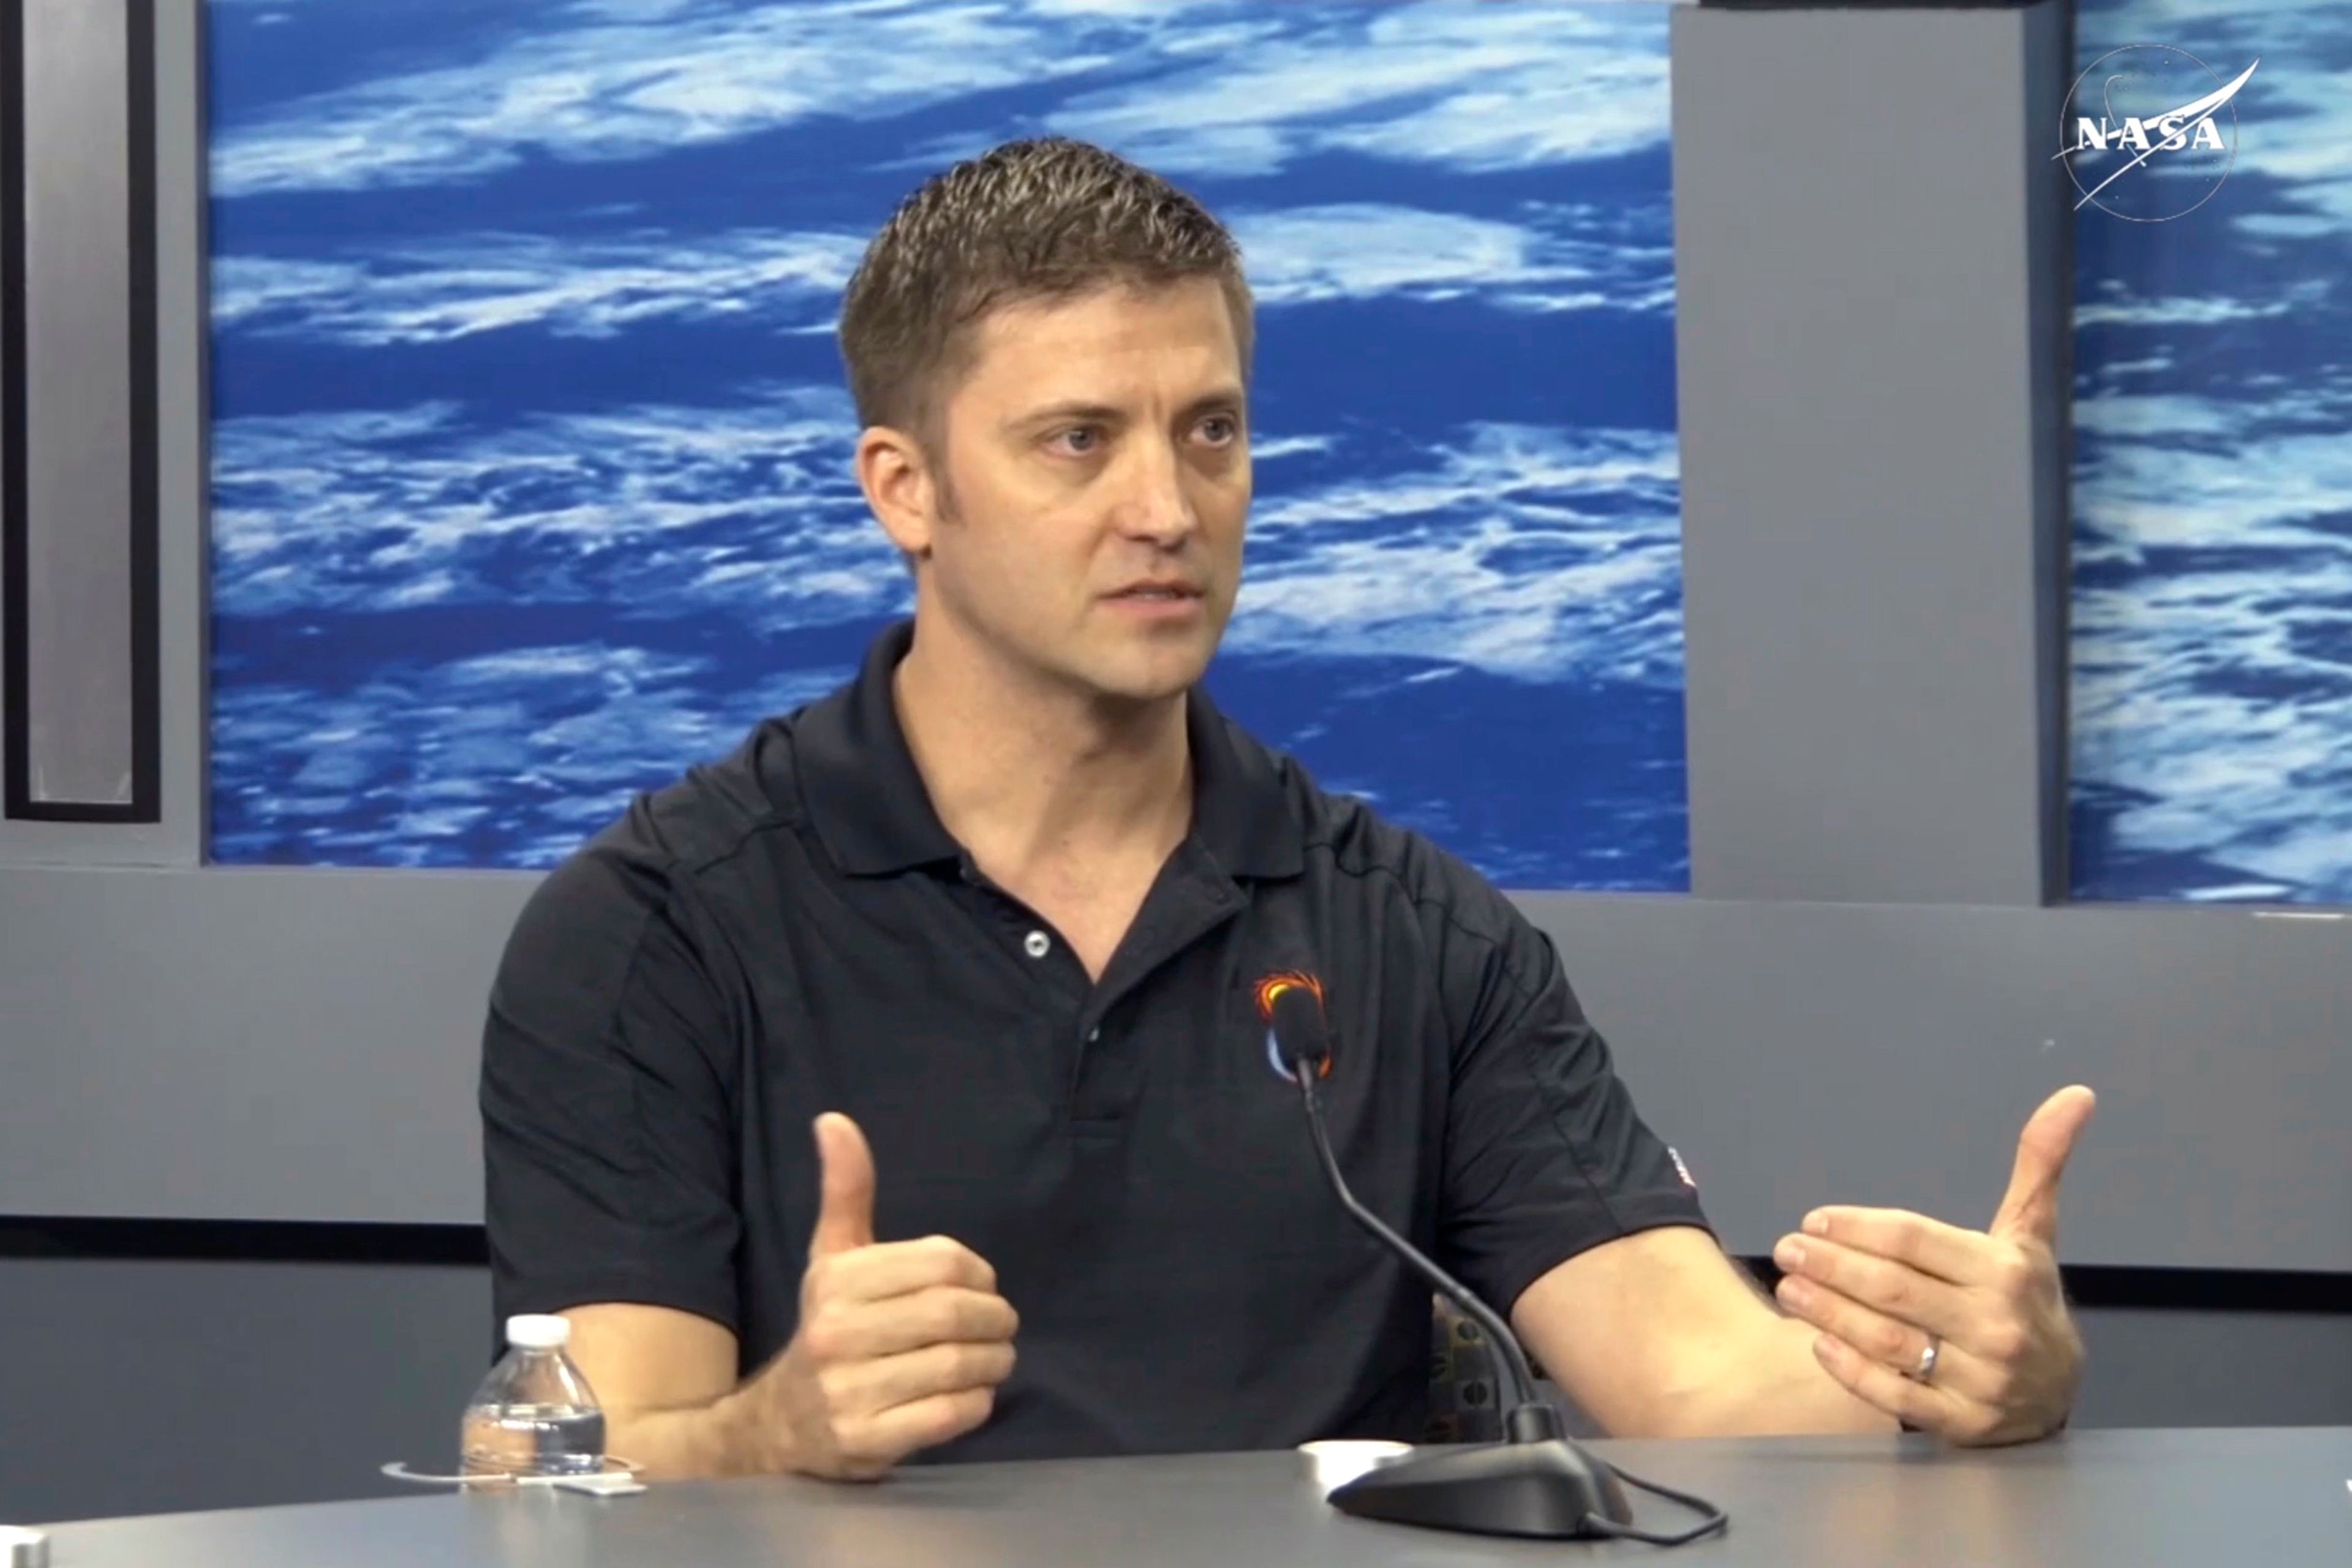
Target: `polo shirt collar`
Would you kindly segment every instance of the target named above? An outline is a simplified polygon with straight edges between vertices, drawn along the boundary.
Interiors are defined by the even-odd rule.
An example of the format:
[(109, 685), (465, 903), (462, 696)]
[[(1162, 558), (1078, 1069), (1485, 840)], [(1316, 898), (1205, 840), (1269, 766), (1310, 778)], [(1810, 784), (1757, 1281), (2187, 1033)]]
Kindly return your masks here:
[(872, 643), (855, 681), (806, 709), (793, 726), (793, 754), (802, 794), (819, 837), (838, 866), (853, 876), (877, 876), (961, 858), (962, 851), (936, 814), (897, 718), (892, 689), (894, 670), (912, 644), (913, 624), (909, 621), (890, 626)]
[(1187, 731), (1194, 780), (1194, 807), (1191, 836), (1231, 877), (1270, 879), (1299, 876), (1304, 870), (1304, 834), (1277, 758), (1225, 717), (1197, 685), (1188, 693)]
[[(964, 852), (937, 816), (898, 720), (892, 689), (895, 668), (912, 645), (914, 626), (909, 620), (887, 627), (873, 643), (854, 682), (805, 709), (793, 725), (793, 752), (801, 793), (818, 837), (835, 862), (850, 876), (878, 876), (961, 858)], [(1303, 836), (1276, 759), (1227, 720), (1197, 687), (1188, 695), (1187, 731), (1194, 774), (1195, 804), (1190, 837), (1231, 877), (1266, 879), (1297, 876), (1304, 869)]]

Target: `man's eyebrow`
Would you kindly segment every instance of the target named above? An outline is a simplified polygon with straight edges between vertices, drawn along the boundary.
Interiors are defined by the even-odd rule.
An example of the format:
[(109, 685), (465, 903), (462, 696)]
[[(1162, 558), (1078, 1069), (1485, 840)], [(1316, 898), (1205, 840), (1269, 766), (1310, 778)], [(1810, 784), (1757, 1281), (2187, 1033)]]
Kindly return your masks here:
[(1123, 411), (1110, 405), (1073, 400), (1044, 405), (1006, 420), (1007, 427), (1015, 429), (1066, 421), (1085, 423), (1117, 423), (1124, 417)]
[[(1016, 430), (1060, 423), (1119, 424), (1128, 417), (1125, 410), (1114, 405), (1081, 400), (1069, 400), (1043, 406), (1007, 419), (1005, 428)], [(1239, 411), (1245, 405), (1245, 395), (1237, 385), (1217, 388), (1192, 400), (1181, 412), (1187, 418), (1219, 410)]]

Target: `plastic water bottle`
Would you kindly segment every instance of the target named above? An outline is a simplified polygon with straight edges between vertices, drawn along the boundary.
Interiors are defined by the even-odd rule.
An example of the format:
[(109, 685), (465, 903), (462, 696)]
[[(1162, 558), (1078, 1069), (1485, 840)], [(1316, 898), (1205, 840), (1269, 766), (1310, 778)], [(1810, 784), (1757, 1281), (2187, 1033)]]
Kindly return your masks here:
[(461, 1468), (466, 1475), (544, 1476), (589, 1474), (604, 1468), (606, 1419), (585, 1379), (566, 1352), (572, 1324), (561, 1316), (517, 1315), (506, 1321), (506, 1338), (510, 1348), (477, 1389), (465, 1414), (461, 1432)]

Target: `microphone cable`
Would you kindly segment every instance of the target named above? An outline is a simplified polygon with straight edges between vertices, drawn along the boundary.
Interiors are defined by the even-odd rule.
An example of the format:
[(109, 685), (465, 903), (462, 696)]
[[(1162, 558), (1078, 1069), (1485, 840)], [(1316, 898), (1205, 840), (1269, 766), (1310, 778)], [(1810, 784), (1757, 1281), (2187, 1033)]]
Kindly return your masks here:
[[(1532, 1369), (1517, 1337), (1496, 1313), (1466, 1287), (1381, 1220), (1355, 1197), (1338, 1163), (1324, 1119), (1313, 1061), (1300, 1060), (1291, 1074), (1299, 1088), (1315, 1147), (1330, 1184), (1350, 1217), (1413, 1265), (1479, 1325), (1496, 1349), (1504, 1372), (1513, 1385), (1513, 1406), (1506, 1420), (1512, 1441), (1567, 1440), (1557, 1411), (1538, 1397)], [(1727, 1512), (1705, 1499), (1642, 1479), (1597, 1456), (1590, 1456), (1624, 1484), (1703, 1515), (1699, 1522), (1681, 1531), (1662, 1533), (1586, 1512), (1581, 1524), (1592, 1534), (1668, 1547), (1685, 1544), (1727, 1528)]]

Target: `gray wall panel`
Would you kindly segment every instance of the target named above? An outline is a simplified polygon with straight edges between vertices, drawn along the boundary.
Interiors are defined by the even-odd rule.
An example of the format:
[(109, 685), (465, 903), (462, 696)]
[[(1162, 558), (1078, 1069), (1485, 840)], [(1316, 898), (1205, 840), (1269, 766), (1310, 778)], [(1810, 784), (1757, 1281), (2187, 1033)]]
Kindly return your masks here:
[(1678, 10), (1673, 19), (1673, 101), (1693, 889), (1710, 898), (2038, 904), (2051, 871), (2042, 827), (2054, 820), (2053, 641), (2056, 451), (2050, 425), (2063, 416), (2063, 313), (2046, 308), (2063, 282), (2063, 186), (2027, 153), (2049, 123), (2029, 89), (2057, 110), (2064, 16), (2053, 1), (2016, 9)]
[(0, 1258), (0, 1301), (6, 1304), (0, 1375), (0, 1521), (15, 1522), (415, 1493), (374, 1472), (390, 1458), (436, 1469), (454, 1462), (460, 1410), (488, 1363), (492, 1331), (488, 1271), (479, 1268), (335, 1264)]
[(23, 6), (26, 331), (26, 757), (28, 794), (35, 804), (129, 805), (133, 800), (135, 725), (132, 696), (131, 406), (130, 208), (127, 198), (126, 6), (76, 0), (31, 0)]
[(2007, 1178), (2019, 1126), (2042, 1095), (2071, 1081), (2089, 1082), (2103, 1097), (2065, 1187), (2063, 1255), (2073, 1262), (2325, 1270), (2352, 1269), (2352, 1163), (2344, 1157), (2343, 1110), (2352, 1099), (2352, 921), (2182, 908), (2094, 906), (2052, 910), (1758, 903), (1529, 895), (1519, 901), (1555, 938), (1589, 1009), (1612, 1039), (1647, 1118), (1690, 1158), (1712, 1216), (1734, 1250), (1761, 1253), (1812, 1204), (1835, 1200), (1915, 1207), (1979, 1226), (1988, 1222)]
[[(451, 1456), (458, 1411), (487, 1363), (490, 1319), (487, 1272), (478, 1268), (316, 1264), (0, 1259), (0, 1299), (9, 1309), (0, 1371), (0, 1520), (17, 1522), (194, 1509), (292, 1503), (407, 1492), (373, 1473), (387, 1458), (430, 1464)], [(2075, 1421), (2082, 1426), (2352, 1425), (2352, 1319), (2336, 1315), (2102, 1310), (2080, 1314), (2090, 1363)], [(173, 1334), (152, 1332), (156, 1302), (172, 1302)]]
[[(2047, 1090), (2079, 1079), (2100, 1089), (2104, 1103), (2068, 1187), (2066, 1256), (2077, 1262), (2352, 1270), (2352, 1164), (2343, 1158), (2342, 1108), (2352, 1102), (2352, 921), (2209, 910), (2110, 907), (2040, 910), (1720, 902), (1696, 899), (1538, 894), (1518, 900), (1553, 937), (1650, 1119), (1692, 1159), (1713, 1215), (1733, 1249), (1759, 1254), (1808, 1205), (1829, 1199), (1902, 1205), (1981, 1225), (2000, 1191), (2021, 1118)], [(533, 879), (504, 874), (225, 870), (156, 872), (15, 868), (0, 880), (0, 1214), (472, 1222), (480, 1216), (474, 1081), (481, 1010), (499, 952)]]
[(0, 868), (0, 1214), (392, 1221), (478, 1220), (478, 1135), (472, 1099), (483, 1005), (506, 932), (536, 879), (521, 875), (240, 870), (156, 871)]
[(2112, 1308), (2086, 1310), (2079, 1315), (2089, 1359), (2074, 1423), (2090, 1427), (2283, 1426), (2343, 1426), (2352, 1422), (2352, 1317), (2334, 1313), (2256, 1311), (2224, 1312)]

